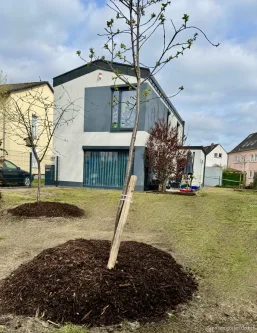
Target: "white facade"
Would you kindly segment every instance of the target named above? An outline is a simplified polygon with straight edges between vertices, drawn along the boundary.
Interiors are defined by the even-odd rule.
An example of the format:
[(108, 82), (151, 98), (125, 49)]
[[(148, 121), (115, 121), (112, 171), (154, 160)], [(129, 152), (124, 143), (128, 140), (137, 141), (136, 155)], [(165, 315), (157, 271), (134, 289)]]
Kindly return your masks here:
[(205, 160), (205, 153), (200, 149), (193, 149), (189, 148), (192, 153), (194, 157), (194, 162), (193, 173), (194, 171), (192, 185), (195, 186), (202, 187), (204, 182), (204, 178)]
[(219, 166), (223, 168), (227, 167), (227, 163), (228, 159), (227, 153), (221, 145), (217, 145), (210, 153), (206, 155), (206, 167), (208, 167)]
[[(84, 155), (83, 146), (114, 147), (128, 147), (130, 143), (132, 132), (84, 132), (85, 108), (85, 88), (110, 86), (114, 85), (113, 74), (112, 72), (100, 70), (96, 70), (92, 72), (56, 86), (54, 89), (55, 104), (60, 108), (65, 106), (70, 100), (74, 105), (75, 112), (71, 109), (69, 113), (65, 115), (66, 120), (70, 118), (73, 112), (74, 116), (74, 120), (65, 125), (58, 128), (54, 140), (54, 149), (59, 158), (59, 173), (58, 177), (60, 181), (67, 182), (74, 182), (83, 183), (83, 171)], [(149, 133), (145, 131), (138, 131), (135, 146), (138, 147), (144, 147), (149, 137)], [(133, 76), (125, 76), (130, 83), (136, 83), (136, 78)], [(179, 121), (175, 115), (171, 116), (172, 124), (177, 125)], [(123, 80), (117, 79), (115, 82), (116, 85), (124, 85)], [(183, 133), (183, 123), (179, 123), (181, 128), (180, 132)], [(151, 84), (147, 82), (153, 88)], [(163, 101), (165, 105), (167, 104)]]

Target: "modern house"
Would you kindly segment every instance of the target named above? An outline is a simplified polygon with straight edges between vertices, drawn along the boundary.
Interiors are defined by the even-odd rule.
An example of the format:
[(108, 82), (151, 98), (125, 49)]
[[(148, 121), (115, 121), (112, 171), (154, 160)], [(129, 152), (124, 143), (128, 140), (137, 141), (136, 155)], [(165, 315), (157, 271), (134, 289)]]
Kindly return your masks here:
[[(47, 100), (51, 106), (53, 102), (53, 90), (50, 84), (46, 81), (42, 81), (38, 82), (34, 82), (11, 84), (6, 84), (0, 85), (1, 96), (0, 111), (0, 139), (2, 142), (2, 147), (9, 153), (5, 158), (22, 169), (29, 171), (30, 167), (30, 156), (31, 148), (26, 146), (26, 141), (27, 133), (21, 125), (17, 121), (13, 122), (10, 121), (10, 117), (5, 118), (3, 110), (8, 108), (10, 113), (15, 111), (14, 104), (23, 112), (26, 120), (26, 125), (31, 124), (33, 135), (37, 138), (40, 132), (42, 134), (42, 128), (39, 128), (40, 120), (45, 114), (43, 104), (38, 101), (41, 100)], [(38, 148), (46, 146), (47, 140), (46, 135), (41, 135), (38, 139)], [(37, 164), (35, 158), (32, 153), (32, 173), (37, 175)], [(42, 174), (45, 166), (44, 165), (52, 162), (49, 156), (42, 161)], [(49, 109), (48, 116), (49, 123), (53, 121), (53, 111)], [(13, 166), (10, 163), (10, 168)]]
[(204, 148), (206, 155), (206, 167), (210, 167), (219, 166), (223, 168), (227, 167), (227, 153), (224, 149), (220, 144), (216, 144), (212, 143), (211, 145), (207, 146), (204, 147)]
[(229, 153), (228, 154), (228, 167), (246, 173), (246, 186), (253, 182), (254, 173), (257, 173), (257, 132), (251, 134), (246, 138)]
[[(58, 179), (60, 185), (71, 186), (107, 188), (121, 188), (124, 180), (129, 148), (135, 116), (135, 109), (127, 103), (135, 97), (135, 91), (131, 90), (121, 79), (114, 79), (115, 75), (103, 61), (97, 60), (90, 66), (85, 65), (53, 78), (54, 95), (57, 100), (65, 90), (69, 95), (71, 100), (79, 111), (74, 111), (74, 120), (66, 126), (60, 127), (54, 140), (54, 149), (60, 153)], [(177, 128), (182, 139), (184, 132), (184, 122), (179, 114), (154, 77), (150, 75), (149, 69), (141, 68), (141, 80), (147, 79), (142, 85), (141, 107), (137, 137), (135, 144), (133, 174), (137, 175), (137, 181), (136, 190), (143, 190), (147, 188), (148, 178), (144, 161), (144, 155), (145, 147), (150, 131), (156, 120), (163, 119)], [(113, 67), (126, 77), (129, 83), (136, 84), (136, 78), (131, 66), (114, 62)], [(143, 92), (149, 89), (150, 94), (146, 97)], [(113, 103), (114, 99), (118, 103)]]

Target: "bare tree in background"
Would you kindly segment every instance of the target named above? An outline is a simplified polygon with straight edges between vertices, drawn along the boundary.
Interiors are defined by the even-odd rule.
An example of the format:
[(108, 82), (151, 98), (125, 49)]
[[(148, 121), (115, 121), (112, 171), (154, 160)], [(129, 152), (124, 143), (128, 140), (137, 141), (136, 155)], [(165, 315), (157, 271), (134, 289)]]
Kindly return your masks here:
[(162, 120), (158, 120), (154, 125), (151, 131), (149, 138), (147, 142), (145, 153), (145, 161), (150, 171), (157, 179), (159, 183), (159, 190), (163, 192), (166, 191), (166, 185), (168, 180), (175, 179), (181, 174), (185, 166), (187, 159), (186, 160), (187, 154), (186, 150), (181, 149), (183, 145), (183, 140), (179, 134), (177, 129), (168, 124)]
[[(4, 105), (6, 90), (4, 85), (6, 81), (6, 77), (4, 76), (2, 71), (0, 70), (0, 114), (2, 110), (1, 107), (3, 105)], [(7, 156), (8, 154), (4, 147), (2, 147), (3, 142), (1, 137), (0, 139), (0, 185), (2, 185), (2, 175), (3, 165), (5, 158), (6, 154)], [(2, 197), (2, 195), (0, 191), (0, 200)], [(1, 121), (0, 123), (1, 125)]]
[[(165, 65), (183, 55), (186, 50), (190, 49), (197, 38), (199, 33), (213, 46), (217, 46), (220, 44), (213, 44), (202, 30), (197, 27), (189, 25), (189, 15), (183, 14), (181, 25), (177, 28), (172, 20), (166, 17), (167, 10), (171, 4), (171, 1), (163, 0), (109, 0), (108, 7), (112, 10), (116, 20), (112, 17), (107, 23), (104, 34), (100, 35), (105, 37), (106, 41), (103, 47), (106, 55), (101, 56), (97, 56), (93, 48), (90, 49), (89, 60), (83, 58), (80, 50), (76, 53), (90, 66), (94, 60), (102, 60), (114, 74), (115, 89), (119, 90), (115, 80), (119, 79), (128, 86), (130, 90), (135, 91), (135, 97), (130, 98), (126, 103), (136, 110), (133, 130), (131, 138), (130, 146), (125, 178), (122, 193), (123, 196), (127, 194), (128, 187), (132, 168), (134, 153), (134, 149), (138, 127), (140, 107), (143, 102), (149, 101), (149, 90), (141, 91), (142, 84), (163, 69)], [(147, 44), (151, 43), (151, 38), (156, 32), (161, 33), (162, 45), (157, 56), (151, 65), (146, 66), (141, 59), (141, 54), (147, 52), (146, 48)], [(123, 75), (114, 65), (117, 60), (125, 64), (132, 66), (132, 72), (136, 79), (136, 83), (131, 83), (126, 75)], [(115, 225), (115, 234), (122, 210), (125, 201), (120, 199), (117, 211)], [(142, 71), (141, 67), (145, 67), (149, 70), (147, 75), (142, 76)], [(193, 31), (192, 36), (188, 38), (185, 31)], [(183, 35), (184, 41), (178, 40), (178, 37)], [(180, 86), (179, 91), (183, 90), (183, 86)], [(156, 49), (154, 53), (158, 53)]]
[[(6, 132), (17, 144), (29, 146), (31, 149), (37, 164), (38, 174), (37, 202), (40, 202), (41, 176), (41, 163), (52, 146), (52, 141), (56, 131), (61, 126), (68, 125), (74, 118), (78, 110), (75, 102), (71, 101), (69, 96), (63, 88), (63, 93), (55, 102), (52, 95), (46, 96), (43, 86), (39, 86), (18, 94), (9, 94), (6, 101), (0, 105), (0, 110), (2, 118), (4, 118), (6, 125)], [(62, 103), (58, 104), (61, 99)]]

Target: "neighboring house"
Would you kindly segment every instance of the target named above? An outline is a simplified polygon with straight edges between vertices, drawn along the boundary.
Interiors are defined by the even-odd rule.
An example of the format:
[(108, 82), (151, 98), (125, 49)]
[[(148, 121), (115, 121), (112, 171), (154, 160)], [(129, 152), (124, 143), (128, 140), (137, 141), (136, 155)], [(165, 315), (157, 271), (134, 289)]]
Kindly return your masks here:
[[(99, 60), (89, 66), (85, 65), (53, 78), (54, 93), (56, 100), (66, 90), (79, 111), (72, 122), (58, 130), (54, 143), (54, 149), (60, 153), (58, 179), (60, 185), (106, 188), (121, 188), (124, 180), (129, 149), (135, 116), (135, 110), (125, 104), (126, 102), (135, 96), (135, 91), (131, 91), (120, 79), (114, 80), (115, 75), (110, 71), (105, 63)], [(182, 138), (184, 134), (184, 122), (154, 77), (152, 77), (142, 84), (142, 93), (147, 89), (151, 89), (150, 95), (145, 98), (142, 94), (142, 99), (138, 130), (135, 146), (133, 169), (133, 174), (137, 175), (136, 191), (147, 189), (148, 179), (144, 161), (145, 145), (155, 121), (161, 118), (178, 128), (179, 134)], [(130, 82), (136, 84), (136, 78), (131, 66), (114, 62), (113, 67), (119, 70)], [(142, 80), (150, 75), (150, 71), (146, 68), (141, 68), (141, 74)], [(114, 98), (121, 103), (112, 106)], [(114, 83), (118, 86), (119, 90), (115, 92)]]
[(246, 173), (246, 186), (253, 182), (254, 173), (257, 172), (257, 133), (252, 133), (246, 138), (238, 145), (228, 154), (228, 167), (236, 170), (241, 171)]
[[(0, 87), (4, 92), (6, 97), (0, 102), (6, 105), (12, 105), (13, 101), (16, 101), (24, 112), (24, 114), (28, 112), (28, 105), (31, 105), (31, 125), (34, 136), (37, 137), (39, 131), (43, 131), (39, 127), (39, 118), (44, 116), (44, 107), (35, 101), (34, 101), (32, 107), (32, 99), (38, 92), (43, 98), (53, 101), (53, 90), (50, 84), (46, 81), (41, 81), (39, 82), (33, 82), (13, 84), (5, 84)], [(30, 152), (32, 152), (31, 148), (27, 147), (25, 140), (27, 136), (27, 132), (18, 125), (14, 123), (10, 123), (9, 124), (1, 112), (0, 121), (0, 140), (2, 140), (2, 146), (8, 153), (5, 158), (21, 168), (21, 169), (29, 171), (30, 167)], [(38, 144), (39, 149), (46, 145), (47, 136), (41, 135)], [(37, 175), (37, 163), (32, 153), (32, 173)], [(42, 161), (41, 168), (43, 175), (45, 164), (51, 163), (50, 154)], [(53, 112), (49, 112), (49, 122), (53, 121)]]
[(224, 149), (220, 144), (216, 144), (212, 143), (211, 145), (207, 146), (204, 147), (204, 148), (206, 155), (206, 167), (210, 167), (219, 166), (223, 168), (226, 168), (227, 166), (227, 153)]
[(212, 144), (209, 146), (184, 146), (184, 150), (190, 150), (193, 155), (193, 178), (192, 185), (201, 187), (206, 186), (214, 186), (222, 184), (222, 168), (227, 167), (227, 154), (221, 145), (217, 144)]
[(206, 156), (205, 151), (203, 146), (185, 146), (183, 147), (185, 150), (189, 150), (192, 152), (193, 156), (193, 178), (192, 185), (195, 186), (202, 187), (204, 186), (205, 166), (206, 160)]

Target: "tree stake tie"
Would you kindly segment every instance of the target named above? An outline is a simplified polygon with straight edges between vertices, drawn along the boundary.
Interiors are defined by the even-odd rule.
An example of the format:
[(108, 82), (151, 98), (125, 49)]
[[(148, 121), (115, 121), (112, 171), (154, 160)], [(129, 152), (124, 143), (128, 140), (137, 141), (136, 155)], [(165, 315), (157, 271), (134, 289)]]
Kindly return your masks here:
[[(127, 195), (123, 194), (120, 196), (123, 197), (119, 200), (124, 201), (126, 201), (128, 197), (129, 198), (131, 199), (133, 197), (131, 195)], [(132, 203), (132, 200), (130, 200), (130, 203)]]

